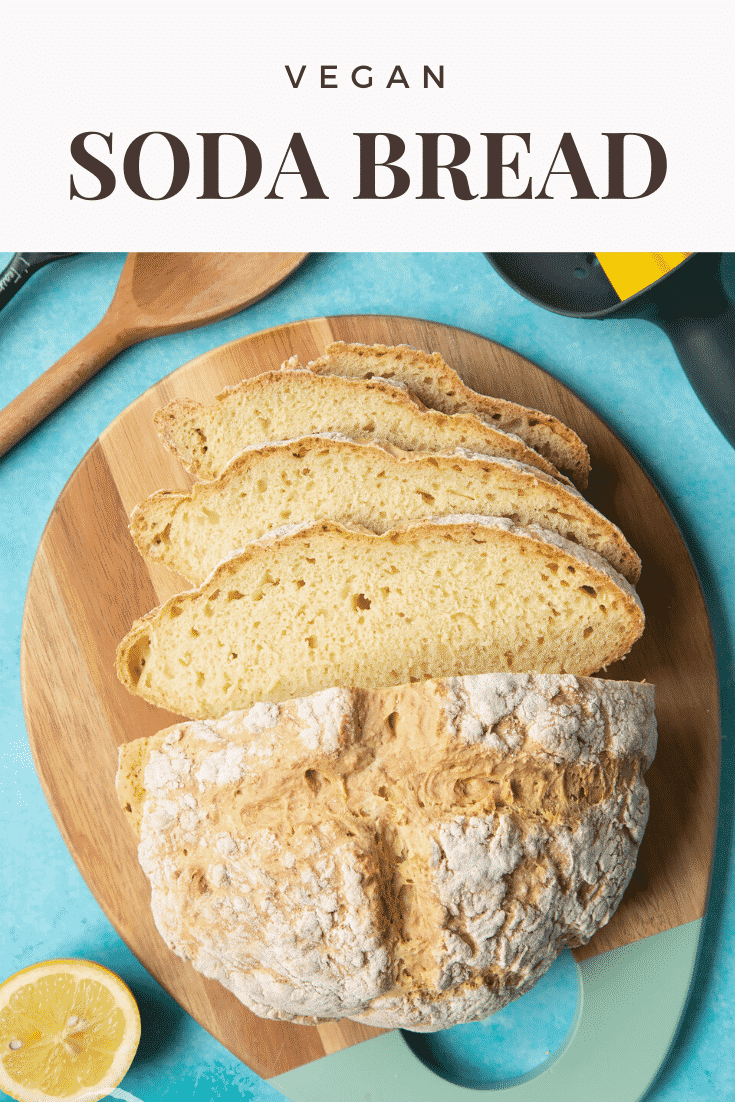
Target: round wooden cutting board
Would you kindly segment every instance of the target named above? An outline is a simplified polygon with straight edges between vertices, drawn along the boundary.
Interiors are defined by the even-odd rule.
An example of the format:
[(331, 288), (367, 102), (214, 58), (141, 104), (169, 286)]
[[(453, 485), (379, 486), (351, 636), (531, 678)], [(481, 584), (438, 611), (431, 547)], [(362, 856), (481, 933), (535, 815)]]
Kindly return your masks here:
[(115, 648), (134, 620), (182, 588), (181, 581), (162, 567), (148, 567), (136, 551), (127, 529), (128, 514), (141, 499), (159, 488), (187, 488), (192, 481), (159, 442), (151, 422), (155, 410), (177, 396), (209, 400), (226, 385), (273, 368), (295, 353), (306, 363), (333, 340), (409, 345), (442, 354), (473, 388), (550, 412), (575, 429), (589, 445), (593, 473), (586, 497), (623, 530), (643, 560), (643, 575), (638, 589), (647, 614), (646, 631), (625, 662), (608, 668), (606, 677), (654, 682), (660, 737), (658, 755), (647, 776), (651, 794), (651, 815), (635, 876), (616, 915), (588, 946), (575, 952), (578, 961), (688, 922), (704, 915), (715, 829), (719, 770), (719, 723), (716, 667), (704, 601), (686, 546), (661, 497), (628, 451), (593, 411), (561, 384), (517, 354), (469, 332), (415, 319), (352, 315), (299, 322), (246, 337), (200, 356), (145, 393), (113, 422), (87, 454), (61, 494), (42, 537), (29, 583), (22, 636), (21, 670), (25, 715), (36, 766), (50, 808), (77, 866), (120, 935), (155, 978), (200, 1023), (263, 1078), (274, 1076), (381, 1032), (348, 1021), (309, 1027), (257, 1019), (216, 982), (206, 980), (170, 952), (156, 931), (149, 908), (149, 885), (137, 862), (137, 841), (118, 806), (114, 786), (118, 745), (168, 726), (178, 718), (129, 695), (114, 675)]

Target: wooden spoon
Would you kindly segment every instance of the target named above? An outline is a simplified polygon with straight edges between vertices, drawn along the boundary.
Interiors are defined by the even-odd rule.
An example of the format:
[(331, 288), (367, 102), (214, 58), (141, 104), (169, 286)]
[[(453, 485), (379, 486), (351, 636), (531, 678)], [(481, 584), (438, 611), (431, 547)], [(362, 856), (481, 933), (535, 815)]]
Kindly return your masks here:
[(277, 286), (304, 261), (308, 253), (131, 253), (127, 257), (111, 304), (101, 321), (88, 335), (38, 378), (0, 412), (0, 457), (115, 356), (129, 346), (156, 336), (201, 326), (229, 316), (262, 298)]

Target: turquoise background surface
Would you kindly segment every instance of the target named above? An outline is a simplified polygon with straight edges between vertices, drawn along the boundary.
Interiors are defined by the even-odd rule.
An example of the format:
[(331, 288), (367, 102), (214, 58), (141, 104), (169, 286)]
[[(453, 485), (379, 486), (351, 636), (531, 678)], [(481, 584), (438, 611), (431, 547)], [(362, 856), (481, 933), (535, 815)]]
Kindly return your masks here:
[[(275, 325), (325, 314), (388, 313), (420, 317), (469, 329), (507, 345), (547, 369), (596, 409), (632, 450), (662, 492), (689, 545), (708, 604), (717, 650), (722, 694), (723, 764), (719, 830), (712, 891), (694, 990), (676, 1044), (647, 1098), (669, 1102), (735, 1098), (735, 892), (733, 888), (733, 792), (735, 777), (733, 654), (735, 638), (735, 453), (704, 413), (664, 336), (649, 323), (633, 321), (578, 321), (542, 311), (513, 292), (494, 272), (481, 254), (313, 254), (291, 279), (267, 299), (236, 316), (202, 329), (152, 340), (124, 352), (0, 462), (0, 686), (4, 723), (0, 741), (0, 808), (3, 892), (0, 901), (0, 979), (35, 961), (58, 956), (80, 956), (101, 961), (128, 981), (140, 1004), (144, 1031), (139, 1052), (122, 1086), (144, 1102), (166, 1099), (271, 1102), (283, 1097), (236, 1060), (170, 1000), (119, 939), (92, 896), (68, 854), (44, 800), (28, 748), (19, 686), (19, 650), (23, 601), (36, 547), (59, 492), (98, 434), (140, 393), (189, 359), (224, 342)], [(123, 254), (84, 254), (55, 263), (36, 274), (0, 314), (0, 406), (5, 404), (98, 323), (110, 302), (124, 259)]]

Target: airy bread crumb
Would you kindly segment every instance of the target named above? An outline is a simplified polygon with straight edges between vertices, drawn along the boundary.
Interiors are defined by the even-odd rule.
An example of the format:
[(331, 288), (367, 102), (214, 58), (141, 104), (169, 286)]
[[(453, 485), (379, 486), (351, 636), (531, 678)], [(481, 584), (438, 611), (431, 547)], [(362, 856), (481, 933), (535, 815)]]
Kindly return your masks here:
[(640, 560), (618, 528), (585, 501), (579, 493), (533, 467), (460, 449), (447, 453), (406, 452), (384, 443), (358, 442), (338, 434), (322, 434), (291, 441), (257, 444), (234, 457), (216, 481), (196, 484), (190, 493), (159, 491), (137, 506), (131, 516), (131, 534), (145, 559), (163, 563), (198, 585), (226, 555), (281, 525), (310, 519), (328, 519), (357, 524), (379, 534), (404, 521), (460, 512), (508, 517), (520, 526), (535, 523), (600, 554), (633, 584), (640, 576)]
[(378, 687), (459, 674), (512, 670), (592, 674), (625, 655), (644, 629), (643, 610), (633, 588), (601, 557), (536, 526), (520, 527), (503, 518), (460, 516), (413, 522), (380, 535), (328, 521), (303, 525), (256, 540), (218, 566), (201, 587), (176, 596), (137, 622), (117, 649), (117, 673), (124, 685), (150, 702), (194, 718), (211, 718), (265, 700), (278, 701), (333, 686)]
[(352, 344), (340, 341), (327, 346), (322, 356), (306, 365), (307, 369), (320, 374), (334, 374), (357, 378), (381, 378), (402, 383), (428, 407), (449, 414), (470, 414), (495, 427), (514, 434), (554, 464), (557, 469), (568, 474), (580, 489), (586, 489), (590, 468), (589, 454), (583, 441), (567, 426), (547, 413), (472, 390), (438, 353), (427, 353), (405, 345), (393, 346)]
[(404, 388), (379, 379), (368, 380), (318, 375), (305, 370), (286, 370), (264, 373), (224, 389), (209, 406), (187, 399), (176, 399), (155, 414), (155, 423), (163, 444), (177, 456), (186, 469), (204, 480), (219, 476), (228, 462), (245, 447), (267, 441), (280, 441), (326, 431), (337, 431), (358, 439), (383, 439), (405, 450), (436, 451), (465, 447), (479, 453), (506, 457), (534, 466), (557, 478), (564, 478), (550, 462), (514, 435), (495, 428), (468, 414), (451, 416), (427, 408)]

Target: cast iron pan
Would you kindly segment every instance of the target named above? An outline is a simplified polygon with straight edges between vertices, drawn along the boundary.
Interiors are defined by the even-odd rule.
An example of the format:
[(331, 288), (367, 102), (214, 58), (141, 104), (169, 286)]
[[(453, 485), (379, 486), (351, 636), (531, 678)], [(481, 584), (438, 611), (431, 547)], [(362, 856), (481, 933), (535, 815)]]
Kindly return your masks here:
[(559, 313), (580, 318), (634, 318), (648, 320), (659, 326), (669, 337), (693, 388), (710, 416), (731, 445), (735, 448), (735, 307), (725, 291), (722, 253), (694, 253), (676, 268), (639, 292), (621, 301), (594, 253), (485, 253), (486, 257), (502, 277), (516, 290), (535, 303)]

